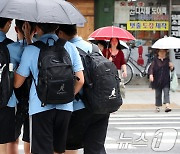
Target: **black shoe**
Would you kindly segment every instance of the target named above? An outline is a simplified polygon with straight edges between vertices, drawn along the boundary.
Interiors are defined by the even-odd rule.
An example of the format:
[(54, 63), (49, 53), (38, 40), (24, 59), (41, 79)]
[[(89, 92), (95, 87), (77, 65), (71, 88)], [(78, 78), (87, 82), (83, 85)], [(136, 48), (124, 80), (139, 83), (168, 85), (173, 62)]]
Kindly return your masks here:
[(167, 107), (166, 106), (165, 112), (171, 112), (171, 109)]

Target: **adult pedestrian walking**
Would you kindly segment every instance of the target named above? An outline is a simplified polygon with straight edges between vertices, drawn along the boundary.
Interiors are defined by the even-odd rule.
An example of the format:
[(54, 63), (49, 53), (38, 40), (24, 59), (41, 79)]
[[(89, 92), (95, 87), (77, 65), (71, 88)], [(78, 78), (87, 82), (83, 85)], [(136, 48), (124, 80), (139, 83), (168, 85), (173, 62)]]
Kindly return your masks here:
[(115, 64), (118, 70), (122, 70), (122, 77), (127, 77), (126, 62), (124, 57), (124, 53), (122, 51), (120, 46), (119, 39), (115, 38), (111, 38), (109, 44), (108, 50), (107, 50), (104, 52), (103, 53), (104, 56)]
[(168, 55), (168, 50), (166, 49), (157, 49), (157, 55), (154, 59), (150, 67), (149, 72), (149, 79), (151, 83), (152, 88), (155, 89), (155, 100), (156, 112), (160, 112), (160, 108), (162, 105), (162, 94), (163, 92), (164, 96), (163, 104), (165, 104), (165, 112), (169, 112), (171, 111), (170, 104), (170, 98), (169, 94), (170, 88), (170, 70), (171, 72), (174, 68), (173, 64), (170, 61)]
[(111, 38), (109, 44), (109, 46), (107, 50), (104, 50), (103, 54), (104, 56), (115, 64), (118, 70), (120, 78), (121, 78), (120, 87), (120, 91), (122, 98), (125, 98), (125, 89), (124, 80), (123, 78), (127, 77), (126, 62), (124, 57), (124, 53), (122, 52), (120, 43), (118, 38)]

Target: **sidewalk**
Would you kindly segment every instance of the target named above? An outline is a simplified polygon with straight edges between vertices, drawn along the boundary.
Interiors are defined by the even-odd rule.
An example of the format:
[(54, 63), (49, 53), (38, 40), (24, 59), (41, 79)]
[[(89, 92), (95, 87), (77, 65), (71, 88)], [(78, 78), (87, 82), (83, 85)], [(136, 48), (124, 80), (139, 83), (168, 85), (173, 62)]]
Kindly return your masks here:
[[(126, 96), (124, 100), (123, 98), (123, 104), (120, 109), (121, 110), (139, 110), (137, 109), (143, 110), (141, 109), (150, 110), (154, 110), (155, 106), (155, 94), (154, 90), (152, 90), (149, 86), (147, 82), (143, 82), (143, 84), (132, 84), (126, 85)], [(170, 96), (171, 106), (172, 109), (180, 109), (180, 86), (177, 91), (178, 92), (170, 92)]]

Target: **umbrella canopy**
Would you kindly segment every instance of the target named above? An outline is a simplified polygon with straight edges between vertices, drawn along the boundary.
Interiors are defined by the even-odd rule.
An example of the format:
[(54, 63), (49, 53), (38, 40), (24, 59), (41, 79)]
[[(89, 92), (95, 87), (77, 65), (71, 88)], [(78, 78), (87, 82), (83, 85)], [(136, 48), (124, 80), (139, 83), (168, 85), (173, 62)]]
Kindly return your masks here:
[(131, 33), (124, 29), (114, 26), (106, 26), (108, 27), (103, 27), (96, 30), (91, 34), (90, 34), (89, 38), (93, 38), (97, 40), (108, 40), (112, 38), (119, 38), (117, 39), (127, 41), (131, 40), (135, 40), (135, 38)]
[(176, 49), (180, 48), (180, 39), (175, 37), (166, 37), (162, 38), (156, 41), (152, 46), (152, 48), (159, 49)]
[(34, 22), (44, 23), (71, 24), (79, 24), (84, 23), (87, 21), (84, 17), (75, 6), (68, 2), (63, 0), (23, 0), (25, 1), (19, 0), (1, 0), (0, 3), (0, 17), (3, 17), (16, 19), (29, 21)]

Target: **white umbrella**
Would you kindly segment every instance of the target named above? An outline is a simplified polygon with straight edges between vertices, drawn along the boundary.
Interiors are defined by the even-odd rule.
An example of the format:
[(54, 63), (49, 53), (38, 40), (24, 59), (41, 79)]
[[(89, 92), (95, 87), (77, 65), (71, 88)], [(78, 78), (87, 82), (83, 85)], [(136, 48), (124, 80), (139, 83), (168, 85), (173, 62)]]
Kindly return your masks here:
[(162, 38), (156, 41), (152, 46), (152, 48), (159, 49), (176, 49), (180, 48), (180, 39), (175, 37), (166, 37)]
[(33, 22), (48, 23), (67, 24), (81, 24), (86, 22), (86, 20), (83, 15), (79, 12), (79, 10), (70, 3), (66, 1), (62, 0), (0, 0), (0, 17), (3, 17), (16, 19), (29, 21)]

